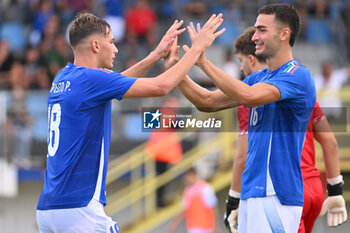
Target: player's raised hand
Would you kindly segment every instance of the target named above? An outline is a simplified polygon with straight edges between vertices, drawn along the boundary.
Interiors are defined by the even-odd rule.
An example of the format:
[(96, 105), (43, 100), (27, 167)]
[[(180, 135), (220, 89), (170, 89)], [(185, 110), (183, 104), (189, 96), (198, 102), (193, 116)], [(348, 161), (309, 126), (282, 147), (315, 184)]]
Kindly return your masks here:
[[(189, 26), (187, 26), (187, 31), (188, 31), (192, 44), (195, 39), (197, 35), (198, 31), (200, 31), (200, 25), (201, 24), (197, 23), (197, 28), (196, 30), (192, 22), (191, 21)], [(196, 64), (198, 66), (202, 65), (200, 64), (203, 63), (204, 63), (206, 59), (206, 55), (205, 50), (200, 56)], [(187, 45), (184, 45), (183, 48), (185, 51), (186, 53), (189, 49), (189, 47)]]
[(183, 23), (183, 20), (180, 21), (176, 20), (175, 21), (172, 26), (171, 26), (163, 37), (158, 45), (154, 51), (157, 55), (160, 58), (158, 59), (164, 58), (169, 54), (170, 50), (170, 49), (178, 35), (179, 35), (185, 31), (186, 30), (185, 28), (179, 29)]
[(175, 40), (171, 46), (170, 46), (168, 55), (164, 58), (164, 67), (166, 70), (168, 69), (179, 61), (179, 47), (177, 43), (178, 40), (176, 36)]
[[(189, 29), (190, 37), (194, 37), (192, 41), (192, 48), (194, 48), (198, 49), (203, 52), (207, 50), (211, 45), (215, 39), (223, 33), (226, 32), (224, 28), (219, 31), (216, 32), (216, 31), (222, 23), (223, 21), (222, 14), (220, 13), (219, 15), (213, 14), (201, 29), (199, 29), (196, 35), (191, 28), (192, 27), (187, 27), (188, 31)], [(194, 33), (191, 35), (192, 31)]]
[(323, 216), (327, 211), (327, 222), (330, 227), (335, 227), (343, 223), (347, 220), (347, 212), (345, 204), (345, 201), (342, 195), (343, 191), (343, 182), (340, 183), (335, 185), (331, 185), (329, 184), (327, 185), (328, 191), (328, 196), (324, 202), (321, 211), (320, 216)]

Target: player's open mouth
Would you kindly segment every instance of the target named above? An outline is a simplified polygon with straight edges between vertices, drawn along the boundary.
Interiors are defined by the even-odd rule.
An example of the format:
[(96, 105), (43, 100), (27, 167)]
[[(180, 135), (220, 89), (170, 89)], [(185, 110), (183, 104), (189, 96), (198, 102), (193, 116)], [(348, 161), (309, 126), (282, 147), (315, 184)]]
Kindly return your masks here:
[(263, 43), (261, 42), (257, 42), (259, 43), (256, 43), (255, 49), (258, 50), (262, 48), (263, 47)]

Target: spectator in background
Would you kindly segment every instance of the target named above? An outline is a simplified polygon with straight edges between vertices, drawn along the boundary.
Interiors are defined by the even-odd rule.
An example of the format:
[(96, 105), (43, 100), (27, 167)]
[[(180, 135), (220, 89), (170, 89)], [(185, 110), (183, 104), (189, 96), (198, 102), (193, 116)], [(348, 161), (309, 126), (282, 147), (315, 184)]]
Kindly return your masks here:
[(9, 111), (8, 120), (7, 124), (8, 134), (10, 137), (10, 145), (12, 145), (12, 153), (16, 164), (27, 169), (30, 165), (30, 155), (32, 135), (32, 119), (27, 109), (26, 98), (26, 92), (28, 89), (30, 81), (24, 70), (24, 67), (22, 63), (18, 61), (13, 63), (10, 73), (9, 72), (12, 89), (11, 95), (11, 105)]
[(105, 15), (104, 19), (111, 25), (112, 31), (116, 42), (122, 41), (124, 37), (125, 33), (125, 28), (124, 7), (124, 0), (102, 0), (105, 10)]
[(128, 10), (126, 14), (126, 25), (128, 42), (132, 44), (139, 42), (140, 43), (145, 43), (149, 46), (153, 46), (156, 39), (154, 30), (157, 23), (157, 17), (154, 11), (149, 6), (148, 0), (137, 0), (135, 5)]
[(320, 92), (319, 103), (328, 119), (331, 123), (336, 118), (340, 117), (342, 112), (341, 108), (342, 106), (342, 102), (338, 94), (343, 85), (346, 81), (350, 75), (350, 67), (335, 70), (331, 62), (325, 62), (322, 66), (322, 74), (315, 76), (315, 81), (316, 91)]
[(28, 46), (25, 56), (25, 62), (24, 66), (25, 70), (25, 74), (29, 77), (30, 83), (30, 88), (33, 89), (48, 89), (50, 84), (49, 83), (48, 75), (47, 74), (47, 70), (40, 60), (40, 52), (38, 48), (30, 46)]
[(0, 43), (0, 89), (8, 89), (10, 88), (10, 84), (9, 73), (11, 68), (14, 61), (13, 55), (10, 53), (8, 42), (5, 40), (1, 40)]
[(60, 19), (58, 15), (54, 14), (52, 15), (51, 15), (46, 24), (43, 32), (42, 39), (47, 41), (49, 45), (51, 48), (54, 47), (55, 39), (58, 34), (61, 34), (60, 27)]
[(193, 20), (204, 20), (208, 12), (207, 4), (205, 2), (197, 0), (191, 0), (186, 3), (186, 11), (189, 17)]
[[(174, 128), (170, 128), (160, 132), (154, 131), (151, 132), (149, 140), (146, 146), (146, 150), (149, 155), (156, 161), (156, 172), (157, 176), (161, 175), (168, 170), (168, 165), (178, 163), (182, 158), (182, 148), (180, 140)], [(176, 116), (176, 110), (179, 106), (178, 100), (174, 97), (168, 97), (165, 101), (161, 110), (160, 111), (163, 115), (163, 119), (167, 119), (175, 120)], [(157, 207), (164, 207), (165, 205), (164, 194), (165, 190), (165, 186), (160, 186), (157, 190), (156, 194), (157, 198)]]
[(347, 12), (350, 12), (350, 2), (344, 1), (341, 6), (340, 13), (341, 18), (344, 26), (344, 29), (339, 31), (341, 32), (339, 33), (343, 33), (345, 34), (344, 38), (345, 50), (345, 56), (347, 57), (347, 61), (350, 62), (350, 40), (346, 38), (350, 38), (350, 14)]
[(24, 1), (16, 0), (7, 0), (9, 1), (4, 1), (4, 3), (2, 3), (2, 9), (7, 9), (0, 12), (4, 15), (2, 15), (2, 19), (7, 22), (11, 21), (12, 22), (16, 21), (17, 22), (23, 23), (25, 22), (29, 12), (26, 10), (25, 6)]
[(14, 62), (11, 68), (9, 75), (11, 86), (11, 90), (15, 92), (18, 91), (22, 91), (24, 92), (28, 90), (30, 85), (30, 79), (26, 72), (23, 64), (21, 61), (18, 60)]
[(58, 52), (65, 62), (66, 63), (73, 60), (73, 54), (70, 47), (66, 42), (65, 38), (63, 34), (58, 34), (55, 36), (54, 43), (54, 49)]
[(89, 11), (92, 9), (93, 3), (94, 0), (58, 0), (58, 3), (62, 6), (64, 6), (70, 9), (74, 12), (74, 14), (85, 11)]
[(71, 49), (69, 47), (65, 42), (64, 36), (61, 34), (56, 34), (54, 38), (53, 37), (53, 42), (51, 46), (49, 41), (45, 38), (42, 44), (42, 51), (41, 51), (43, 58), (45, 62), (46, 69), (47, 69), (50, 82), (50, 84), (57, 73), (61, 68), (65, 66), (66, 63), (73, 60), (72, 55)]
[(56, 0), (57, 2), (58, 13), (59, 11), (63, 22), (65, 26), (67, 26), (77, 13), (84, 12), (91, 12), (93, 5), (94, 0)]
[(193, 167), (186, 172), (184, 179), (186, 186), (183, 196), (183, 209), (177, 217), (168, 225), (167, 230), (168, 233), (173, 233), (183, 220), (186, 219), (186, 228), (188, 233), (210, 233), (219, 232), (217, 229), (216, 219), (217, 213), (217, 199), (214, 191), (210, 184), (205, 181), (198, 179), (197, 172)]
[(232, 53), (231, 49), (227, 49), (225, 53), (224, 63), (222, 68), (224, 72), (225, 72), (231, 76), (234, 77), (239, 77), (240, 75), (240, 71), (238, 66), (236, 62), (233, 60)]
[(30, 35), (30, 43), (33, 45), (38, 45), (41, 43), (45, 28), (47, 23), (51, 17), (54, 13), (54, 6), (52, 1), (50, 0), (45, 0), (38, 2), (33, 8), (33, 16), (32, 27), (33, 29)]

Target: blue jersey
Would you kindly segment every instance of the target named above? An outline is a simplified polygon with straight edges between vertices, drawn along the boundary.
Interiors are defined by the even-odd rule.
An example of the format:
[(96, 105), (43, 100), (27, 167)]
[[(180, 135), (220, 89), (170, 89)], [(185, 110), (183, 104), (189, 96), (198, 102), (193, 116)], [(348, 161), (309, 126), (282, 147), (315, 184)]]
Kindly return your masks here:
[(271, 72), (266, 69), (254, 73), (245, 79), (244, 82), (251, 86), (259, 82), (262, 82), (273, 85), (279, 89), (281, 96), (279, 101), (257, 107), (251, 108), (250, 113), (248, 130), (249, 134), (248, 141), (248, 150), (245, 170), (242, 176), (242, 182), (241, 199), (264, 197), (268, 195), (277, 195), (282, 204), (289, 205), (303, 206), (303, 185), (300, 164), (301, 153), (307, 127), (316, 99), (316, 93), (313, 79), (308, 69), (296, 61), (293, 60), (286, 63), (279, 68)]
[(129, 78), (115, 72), (103, 69), (90, 69), (69, 64), (55, 77), (48, 98), (48, 145), (47, 164), (44, 187), (40, 196), (37, 209), (41, 210), (52, 209), (71, 208), (87, 206), (90, 200), (94, 198), (106, 205), (105, 187), (108, 155), (110, 145), (111, 125), (111, 100), (115, 98), (121, 100), (123, 96), (136, 80), (135, 78)]

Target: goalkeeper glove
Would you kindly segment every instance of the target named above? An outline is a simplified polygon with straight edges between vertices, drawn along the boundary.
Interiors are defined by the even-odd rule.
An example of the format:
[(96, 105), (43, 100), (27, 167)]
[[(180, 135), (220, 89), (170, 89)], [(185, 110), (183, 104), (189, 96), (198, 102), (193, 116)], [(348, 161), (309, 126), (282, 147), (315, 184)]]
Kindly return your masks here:
[(230, 233), (235, 233), (237, 232), (238, 214), (238, 209), (240, 198), (234, 197), (229, 194), (226, 200), (226, 212), (224, 216), (224, 222), (227, 229)]
[(342, 195), (343, 193), (343, 183), (342, 176), (338, 177), (334, 179), (340, 179), (341, 181), (335, 184), (328, 184), (327, 186), (328, 192), (328, 196), (324, 202), (321, 211), (320, 216), (323, 216), (327, 211), (327, 220), (328, 226), (333, 227), (335, 227), (343, 223), (347, 220), (347, 212), (344, 199)]

